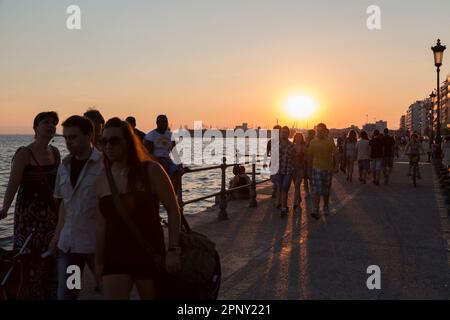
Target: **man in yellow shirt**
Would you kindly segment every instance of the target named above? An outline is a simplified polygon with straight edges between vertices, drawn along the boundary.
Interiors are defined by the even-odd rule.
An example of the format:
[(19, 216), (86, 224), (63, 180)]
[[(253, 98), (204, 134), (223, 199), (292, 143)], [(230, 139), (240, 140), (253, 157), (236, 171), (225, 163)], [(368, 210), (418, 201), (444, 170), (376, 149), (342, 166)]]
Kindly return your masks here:
[(338, 164), (337, 158), (338, 150), (333, 140), (328, 137), (328, 130), (325, 124), (321, 123), (317, 125), (317, 136), (310, 144), (307, 151), (308, 156), (312, 159), (312, 181), (313, 203), (313, 213), (310, 215), (318, 220), (320, 218), (319, 213), (320, 197), (323, 196), (323, 211), (325, 215), (329, 215), (329, 198), (332, 181), (333, 172), (337, 172), (338, 170), (337, 164)]

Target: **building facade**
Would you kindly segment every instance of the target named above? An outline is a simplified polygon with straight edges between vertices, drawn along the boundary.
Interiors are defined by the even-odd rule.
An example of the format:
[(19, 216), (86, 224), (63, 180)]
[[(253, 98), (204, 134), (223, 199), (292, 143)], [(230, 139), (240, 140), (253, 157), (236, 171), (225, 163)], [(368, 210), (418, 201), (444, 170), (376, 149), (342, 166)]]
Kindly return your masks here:
[[(449, 124), (450, 116), (449, 114), (450, 110), (450, 75), (448, 75), (445, 80), (441, 85), (440, 90), (440, 100), (441, 104), (440, 113), (441, 135), (448, 133)], [(435, 135), (437, 131), (438, 118), (437, 111), (438, 108), (437, 96), (433, 102), (433, 113), (432, 117), (433, 121), (433, 128)]]
[(400, 119), (399, 128), (400, 130), (405, 131), (406, 131), (406, 115), (402, 115)]
[(377, 121), (375, 124), (376, 129), (380, 131), (381, 132), (383, 132), (387, 127), (387, 121), (379, 120), (381, 121)]
[(371, 134), (376, 130), (380, 131), (382, 133), (384, 129), (388, 128), (387, 127), (387, 121), (386, 121), (381, 120), (374, 123), (367, 123), (364, 125), (363, 126), (363, 130), (370, 134)]
[(406, 116), (406, 128), (409, 132), (418, 134), (423, 136), (428, 134), (430, 124), (429, 117), (429, 112), (431, 105), (431, 99), (427, 99), (418, 101), (409, 106)]

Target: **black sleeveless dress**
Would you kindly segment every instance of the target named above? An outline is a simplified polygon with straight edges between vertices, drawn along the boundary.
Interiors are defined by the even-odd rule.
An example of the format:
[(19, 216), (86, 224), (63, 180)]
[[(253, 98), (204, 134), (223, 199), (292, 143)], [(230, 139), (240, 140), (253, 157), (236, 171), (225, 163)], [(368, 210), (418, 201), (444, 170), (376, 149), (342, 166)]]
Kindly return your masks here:
[(57, 280), (56, 257), (51, 257), (43, 259), (39, 256), (47, 250), (49, 244), (54, 235), (58, 217), (57, 209), (53, 197), (53, 191), (56, 179), (57, 172), (60, 162), (58, 150), (53, 145), (52, 148), (56, 161), (53, 165), (41, 166), (29, 165), (25, 167), (21, 182), (16, 199), (14, 219), (14, 249), (20, 249), (34, 228), (34, 235), (28, 248), (31, 249), (31, 257), (29, 273), (29, 286), (28, 291), (29, 299), (36, 300), (41, 300), (56, 299)]
[[(143, 249), (121, 217), (120, 213), (116, 209), (114, 205), (112, 196), (108, 195), (100, 199), (99, 206), (101, 212), (105, 219), (105, 233), (104, 266), (103, 275), (129, 274), (135, 279), (152, 279), (156, 277), (157, 271), (154, 263), (152, 257)], [(122, 203), (130, 217), (146, 241), (152, 245), (153, 249), (161, 255), (165, 255), (164, 233), (160, 223), (159, 208), (159, 199), (152, 193), (148, 191), (134, 191), (126, 193), (120, 195)]]

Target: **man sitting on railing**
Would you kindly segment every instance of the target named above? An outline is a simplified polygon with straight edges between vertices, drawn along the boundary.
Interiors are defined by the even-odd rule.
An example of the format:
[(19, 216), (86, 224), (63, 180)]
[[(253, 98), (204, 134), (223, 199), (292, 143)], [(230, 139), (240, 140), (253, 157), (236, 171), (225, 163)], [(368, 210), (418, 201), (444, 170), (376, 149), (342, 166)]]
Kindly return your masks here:
[(178, 190), (181, 166), (174, 163), (170, 157), (170, 154), (175, 146), (175, 142), (172, 139), (172, 133), (168, 127), (168, 120), (167, 116), (163, 115), (159, 115), (156, 122), (157, 128), (151, 131), (146, 135), (144, 139), (144, 143), (147, 149), (152, 156), (162, 165), (166, 172), (169, 176), (176, 191)]

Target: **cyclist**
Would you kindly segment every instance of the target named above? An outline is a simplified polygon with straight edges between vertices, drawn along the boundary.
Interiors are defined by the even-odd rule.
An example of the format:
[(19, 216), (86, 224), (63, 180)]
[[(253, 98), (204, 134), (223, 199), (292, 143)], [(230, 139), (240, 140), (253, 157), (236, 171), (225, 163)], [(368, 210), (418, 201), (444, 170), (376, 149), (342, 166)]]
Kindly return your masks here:
[[(420, 155), (425, 154), (422, 145), (418, 139), (418, 135), (414, 133), (414, 134), (411, 135), (411, 140), (407, 145), (405, 149), (405, 155), (409, 155), (409, 165), (408, 176), (411, 176), (411, 170), (413, 166), (414, 162), (419, 163), (420, 159)], [(419, 171), (419, 166), (417, 166), (417, 175), (418, 179), (421, 179), (420, 170)]]

